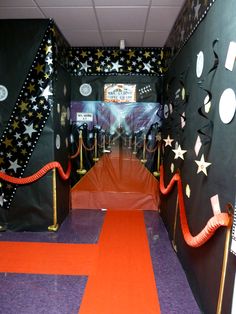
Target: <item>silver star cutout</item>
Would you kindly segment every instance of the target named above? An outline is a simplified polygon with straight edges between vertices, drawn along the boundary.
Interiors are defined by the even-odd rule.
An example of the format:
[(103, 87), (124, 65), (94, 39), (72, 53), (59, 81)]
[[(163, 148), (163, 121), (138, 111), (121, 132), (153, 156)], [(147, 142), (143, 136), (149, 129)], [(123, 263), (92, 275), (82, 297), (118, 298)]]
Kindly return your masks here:
[(174, 159), (176, 159), (180, 158), (184, 160), (184, 156), (183, 155), (188, 151), (186, 150), (182, 150), (180, 145), (179, 144), (177, 149), (175, 149), (171, 150), (175, 153), (175, 155)]
[(16, 159), (14, 162), (10, 161), (9, 161), (11, 165), (10, 166), (8, 169), (11, 170), (9, 169), (13, 169), (16, 174), (18, 168), (20, 168), (22, 167), (17, 164), (18, 160)]
[(33, 123), (29, 124), (31, 125), (24, 125), (24, 126), (26, 130), (25, 129), (24, 134), (28, 134), (30, 138), (31, 136), (32, 138), (32, 133), (37, 132), (33, 127)]
[(44, 89), (41, 88), (42, 92), (40, 96), (44, 97), (47, 101), (48, 99), (48, 97), (53, 95), (53, 94), (50, 90), (50, 85), (49, 85)]
[(170, 146), (171, 148), (172, 144), (172, 143), (174, 140), (170, 138), (169, 134), (166, 139), (162, 139), (165, 141), (165, 147), (168, 146)]
[(118, 61), (114, 63), (112, 61), (112, 66), (111, 71), (113, 70), (117, 70), (115, 71), (119, 72), (119, 68), (122, 68), (122, 65), (119, 64), (119, 61)]

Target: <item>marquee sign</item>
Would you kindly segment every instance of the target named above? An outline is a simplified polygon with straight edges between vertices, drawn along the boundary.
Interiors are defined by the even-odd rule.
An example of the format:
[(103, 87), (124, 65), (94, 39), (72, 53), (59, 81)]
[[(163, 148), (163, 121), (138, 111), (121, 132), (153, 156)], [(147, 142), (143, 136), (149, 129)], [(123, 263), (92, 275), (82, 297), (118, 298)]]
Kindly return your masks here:
[(104, 102), (116, 102), (121, 103), (132, 102), (136, 102), (136, 84), (105, 84), (104, 87)]

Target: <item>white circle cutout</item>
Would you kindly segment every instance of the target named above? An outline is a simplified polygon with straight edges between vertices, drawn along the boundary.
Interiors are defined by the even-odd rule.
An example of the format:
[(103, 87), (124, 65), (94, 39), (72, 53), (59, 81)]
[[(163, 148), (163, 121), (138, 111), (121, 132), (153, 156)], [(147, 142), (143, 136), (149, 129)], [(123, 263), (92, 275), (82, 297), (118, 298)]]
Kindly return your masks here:
[(166, 103), (164, 106), (164, 117), (167, 119), (169, 115), (169, 107)]
[(202, 51), (200, 51), (197, 56), (196, 67), (196, 74), (198, 78), (200, 78), (202, 74), (204, 66), (204, 55)]
[(229, 88), (225, 90), (224, 91), (221, 96), (219, 104), (219, 114), (222, 122), (226, 124), (230, 123), (232, 120), (235, 114), (236, 108), (236, 99), (235, 94), (233, 89)]
[(6, 87), (2, 85), (0, 85), (0, 101), (4, 101), (8, 96), (8, 91)]
[(60, 136), (58, 133), (56, 136), (56, 147), (59, 151), (61, 145), (61, 141)]
[(85, 83), (81, 85), (79, 90), (80, 90), (81, 95), (84, 96), (89, 96), (92, 92), (92, 88), (90, 84)]

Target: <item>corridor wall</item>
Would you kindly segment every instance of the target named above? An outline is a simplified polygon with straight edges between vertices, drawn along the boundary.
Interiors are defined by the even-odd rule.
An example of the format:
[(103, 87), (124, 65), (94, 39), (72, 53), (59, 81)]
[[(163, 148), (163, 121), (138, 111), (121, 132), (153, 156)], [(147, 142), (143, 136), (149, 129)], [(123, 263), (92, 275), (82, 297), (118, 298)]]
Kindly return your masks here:
[[(44, 166), (53, 161), (58, 161), (65, 172), (68, 165), (69, 109), (70, 89), (70, 76), (66, 70), (67, 63), (65, 54), (69, 46), (51, 20), (0, 20), (0, 27), (0, 89), (1, 93), (0, 106), (0, 170), (7, 175), (18, 178), (30, 176), (34, 174)], [(63, 181), (57, 174), (56, 179), (57, 191), (56, 202), (53, 206), (53, 196), (52, 171), (49, 171), (41, 178), (32, 183), (24, 185), (17, 185), (1, 178), (0, 199), (0, 221), (1, 229), (19, 230), (30, 230), (34, 231), (45, 230), (55, 222), (53, 207), (57, 209), (57, 222), (61, 223), (69, 210), (69, 181)]]
[[(198, 234), (214, 214), (227, 211), (227, 204), (231, 203), (234, 208), (235, 198), (236, 169), (235, 158), (236, 154), (235, 139), (236, 120), (235, 113), (236, 104), (235, 95), (236, 78), (235, 73), (235, 62), (236, 50), (231, 47), (235, 47), (236, 37), (235, 33), (236, 23), (234, 14), (235, 10), (235, 4), (233, 0), (212, 1), (208, 14), (198, 15), (199, 21), (196, 29), (179, 51), (174, 54), (169, 66), (169, 70), (165, 78), (164, 91), (165, 96), (164, 107), (164, 119), (163, 124), (165, 183), (169, 182), (175, 172), (179, 171), (182, 179), (184, 192), (184, 199), (190, 231), (194, 235)], [(176, 229), (174, 228), (176, 208), (178, 208), (177, 188), (167, 197), (162, 197), (161, 213), (171, 238), (175, 243), (178, 255), (182, 263), (197, 301), (203, 313), (212, 314), (216, 313), (219, 291), (226, 233), (226, 228), (219, 229), (213, 237), (205, 244), (198, 248), (189, 247), (184, 241), (178, 216)], [(221, 313), (231, 313), (232, 300), (235, 270), (235, 256), (229, 251)], [(180, 19), (186, 22), (185, 10)], [(166, 141), (168, 137), (172, 140), (170, 144)], [(192, 0), (193, 10), (196, 4)], [(204, 2), (200, 2), (198, 9)]]

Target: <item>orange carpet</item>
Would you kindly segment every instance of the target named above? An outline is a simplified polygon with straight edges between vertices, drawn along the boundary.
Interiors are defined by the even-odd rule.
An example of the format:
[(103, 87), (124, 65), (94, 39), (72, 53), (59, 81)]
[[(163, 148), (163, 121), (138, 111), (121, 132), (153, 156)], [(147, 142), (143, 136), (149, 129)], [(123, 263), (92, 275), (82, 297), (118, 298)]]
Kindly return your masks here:
[(158, 182), (154, 177), (141, 163), (132, 153), (128, 154), (112, 152), (111, 154), (105, 154), (95, 165), (72, 189), (72, 208), (77, 209), (89, 209), (112, 208), (113, 210), (118, 209), (128, 209), (157, 210), (158, 208), (159, 195)]
[(160, 308), (155, 283), (144, 220), (144, 216), (142, 211), (108, 211), (105, 217), (105, 221), (103, 226), (98, 244), (77, 244), (43, 243), (15, 242), (0, 242), (0, 272), (47, 274), (82, 275), (89, 275), (88, 280), (80, 309), (79, 314), (156, 314), (160, 313)]
[(139, 211), (108, 211), (99, 241), (99, 255), (95, 272), (89, 277), (81, 307), (79, 314), (156, 314), (160, 313), (160, 309), (157, 294), (146, 232), (145, 228), (143, 212)]

